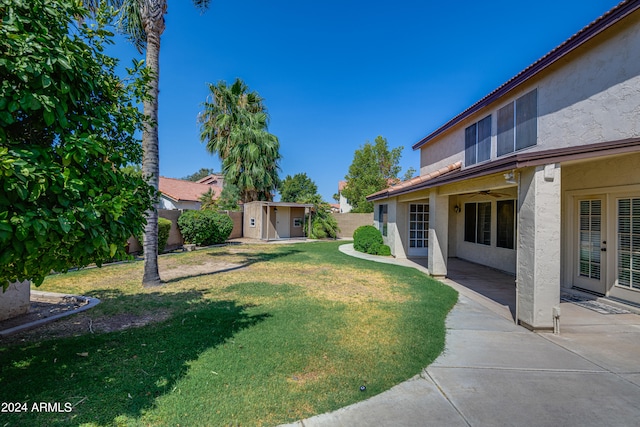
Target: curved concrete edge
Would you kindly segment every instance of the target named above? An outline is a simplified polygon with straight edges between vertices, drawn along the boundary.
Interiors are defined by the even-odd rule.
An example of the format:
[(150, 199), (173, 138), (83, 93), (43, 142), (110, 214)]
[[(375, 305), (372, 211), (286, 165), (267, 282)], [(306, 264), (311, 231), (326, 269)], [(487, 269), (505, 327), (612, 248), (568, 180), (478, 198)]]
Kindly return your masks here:
[(355, 250), (353, 243), (350, 244), (345, 244), (338, 247), (339, 251), (345, 254), (356, 258), (368, 260), (375, 262), (389, 264), (398, 265), (411, 268), (414, 268), (430, 276), (428, 269), (408, 259), (367, 254)]
[(35, 328), (57, 320), (61, 318), (82, 312), (94, 307), (101, 302), (98, 298), (91, 297), (57, 293), (31, 290), (32, 299), (33, 301), (33, 296), (39, 297), (43, 299), (53, 297), (61, 299), (65, 297), (72, 297), (81, 300), (87, 301), (87, 303), (77, 309), (58, 314), (45, 318), (37, 320), (0, 331), (0, 337), (5, 337), (20, 332)]

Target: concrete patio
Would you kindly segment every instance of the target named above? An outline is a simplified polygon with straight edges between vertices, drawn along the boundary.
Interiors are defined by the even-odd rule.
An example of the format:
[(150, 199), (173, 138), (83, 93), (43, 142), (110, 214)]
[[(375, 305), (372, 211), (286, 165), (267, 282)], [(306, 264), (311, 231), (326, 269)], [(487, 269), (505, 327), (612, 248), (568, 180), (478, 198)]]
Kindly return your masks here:
[[(437, 360), (413, 378), (377, 396), (334, 412), (299, 421), (290, 426), (597, 426), (637, 426), (640, 415), (640, 315), (604, 303), (594, 309), (567, 302), (561, 303), (561, 334), (535, 333), (514, 324), (512, 312), (515, 296), (513, 277), (458, 260), (449, 260), (449, 277), (443, 281), (460, 291), (459, 300), (447, 318), (447, 336), (445, 350)], [(426, 271), (424, 267), (409, 260), (363, 256), (344, 244), (341, 251), (358, 257), (410, 266)]]

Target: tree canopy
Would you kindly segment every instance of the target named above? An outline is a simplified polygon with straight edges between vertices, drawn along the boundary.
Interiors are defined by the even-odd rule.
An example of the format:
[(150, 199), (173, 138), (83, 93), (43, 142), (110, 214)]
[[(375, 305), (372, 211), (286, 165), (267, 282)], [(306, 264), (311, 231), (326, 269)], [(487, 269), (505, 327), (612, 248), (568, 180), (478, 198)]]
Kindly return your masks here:
[(296, 173), (293, 177), (289, 175), (281, 182), (279, 189), (281, 201), (286, 202), (304, 202), (313, 198), (318, 193), (317, 185), (308, 177), (306, 173)]
[[(389, 150), (388, 142), (386, 138), (378, 136), (372, 145), (369, 141), (355, 151), (353, 161), (345, 178), (347, 183), (342, 193), (347, 199), (352, 207), (352, 212), (373, 212), (373, 203), (366, 200), (366, 196), (386, 188), (391, 184), (400, 181), (398, 176), (401, 171), (400, 162), (402, 146)], [(415, 171), (411, 169), (405, 174), (405, 178), (411, 176)]]
[(183, 178), (182, 179), (195, 182), (210, 175), (215, 173), (214, 169), (208, 168), (201, 168), (200, 170), (194, 173)]
[(278, 137), (268, 132), (268, 123), (269, 119), (264, 101), (257, 92), (249, 90), (248, 86), (239, 78), (230, 86), (224, 81), (209, 85), (210, 93), (208, 100), (204, 104), (204, 111), (199, 118), (201, 125), (201, 140), (206, 143), (207, 151), (220, 156), (225, 180), (239, 189), (242, 201), (271, 200), (278, 185), (278, 163), (280, 158)]
[(5, 287), (9, 281), (31, 279), (37, 286), (51, 270), (64, 271), (71, 267), (103, 262), (124, 252), (124, 245), (129, 236), (139, 234), (145, 224), (143, 213), (151, 207), (156, 194), (140, 175), (127, 173), (123, 167), (141, 162), (142, 148), (136, 134), (144, 126), (144, 117), (137, 107), (149, 78), (141, 69), (142, 63), (134, 63), (129, 81), (118, 79), (115, 70), (118, 61), (103, 54), (104, 45), (111, 42), (111, 34), (104, 27), (109, 18), (99, 12), (93, 26), (74, 20), (87, 16), (87, 11), (74, 0), (0, 0), (0, 14), (4, 17), (0, 29), (0, 188), (0, 280)]

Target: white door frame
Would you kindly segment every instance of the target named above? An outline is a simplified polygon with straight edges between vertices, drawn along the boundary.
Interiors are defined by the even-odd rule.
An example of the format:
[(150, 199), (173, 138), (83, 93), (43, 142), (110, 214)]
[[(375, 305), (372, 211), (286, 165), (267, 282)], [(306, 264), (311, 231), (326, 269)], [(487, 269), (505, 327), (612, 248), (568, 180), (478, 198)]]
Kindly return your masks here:
[(607, 275), (609, 263), (607, 253), (608, 243), (607, 239), (608, 225), (608, 201), (606, 195), (602, 194), (574, 196), (574, 217), (572, 224), (574, 235), (572, 244), (573, 260), (571, 264), (573, 286), (602, 295), (607, 294)]
[(577, 200), (601, 195), (606, 200), (606, 224), (603, 228), (607, 238), (602, 240), (607, 241), (605, 255), (602, 259), (605, 264), (605, 296), (609, 296), (632, 302), (640, 305), (640, 291), (623, 287), (618, 285), (618, 232), (617, 228), (618, 218), (618, 200), (622, 198), (640, 198), (640, 184), (615, 186), (577, 190), (570, 190), (565, 193), (565, 203), (566, 215), (563, 223), (566, 230), (564, 260), (564, 286), (579, 286), (574, 283), (575, 267), (579, 261), (577, 255), (577, 243), (579, 238), (577, 234)]
[[(420, 203), (408, 203), (408, 226), (407, 255), (417, 257), (427, 257), (428, 255), (429, 218), (429, 202), (422, 202)], [(416, 207), (412, 213), (412, 206)]]
[(277, 207), (276, 216), (276, 234), (277, 238), (290, 238), (290, 207)]

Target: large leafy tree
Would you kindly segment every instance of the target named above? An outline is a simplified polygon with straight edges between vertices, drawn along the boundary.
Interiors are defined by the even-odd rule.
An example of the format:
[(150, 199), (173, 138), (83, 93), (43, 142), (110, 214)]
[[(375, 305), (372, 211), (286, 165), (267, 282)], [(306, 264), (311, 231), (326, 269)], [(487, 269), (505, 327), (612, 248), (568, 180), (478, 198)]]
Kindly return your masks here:
[[(160, 40), (165, 28), (165, 21), (164, 16), (167, 11), (167, 0), (84, 0), (85, 4), (94, 11), (100, 5), (115, 6), (119, 10), (118, 25), (140, 51), (146, 48), (146, 65), (152, 77), (148, 85), (148, 95), (145, 99), (143, 105), (144, 113), (148, 118), (148, 122), (143, 131), (143, 150), (142, 171), (149, 183), (157, 190), (159, 182), (159, 151), (158, 128), (158, 93), (160, 69), (159, 64)], [(160, 278), (157, 259), (158, 235), (158, 212), (159, 202), (157, 198), (154, 207), (148, 211), (143, 243), (145, 258), (142, 285), (151, 286), (160, 284)], [(201, 10), (206, 10), (211, 0), (192, 0), (193, 4)]]
[(308, 177), (306, 173), (298, 173), (293, 176), (287, 175), (285, 179), (281, 182), (279, 190), (282, 202), (300, 202), (303, 200), (308, 200), (317, 194), (317, 185)]
[[(403, 147), (400, 146), (390, 150), (386, 138), (378, 135), (373, 144), (367, 142), (355, 152), (353, 161), (345, 178), (347, 183), (343, 193), (353, 208), (351, 212), (358, 212), (362, 213), (373, 212), (373, 203), (366, 200), (367, 196), (385, 188), (392, 184), (400, 181), (398, 176), (401, 171), (399, 164)], [(404, 176), (409, 177), (414, 171), (410, 169)]]
[[(73, 0), (0, 0), (0, 14), (3, 18), (0, 28), (0, 211), (0, 286), (6, 286), (9, 281), (31, 279), (37, 286), (50, 271), (65, 271), (70, 267), (102, 262), (124, 252), (126, 238), (142, 231), (145, 211), (151, 207), (155, 192), (140, 175), (126, 172), (126, 165), (140, 162), (142, 154), (140, 142), (134, 135), (143, 128), (144, 117), (135, 105), (144, 93), (145, 81), (138, 78), (127, 84), (115, 74), (116, 60), (103, 54), (104, 44), (110, 42), (111, 34), (103, 28), (107, 18), (99, 12), (94, 28), (73, 22), (74, 17), (86, 17), (88, 12)], [(130, 73), (134, 76), (141, 64), (136, 64)]]
[(201, 125), (201, 140), (206, 143), (207, 150), (213, 154), (217, 154), (221, 159), (225, 180), (239, 189), (242, 202), (247, 202), (259, 200), (272, 200), (279, 181), (278, 176), (278, 163), (280, 158), (278, 137), (268, 132), (268, 124), (269, 118), (263, 98), (255, 91), (250, 91), (247, 85), (239, 78), (234, 83), (230, 86), (224, 81), (209, 85), (210, 95), (204, 105), (204, 111), (199, 118)]

